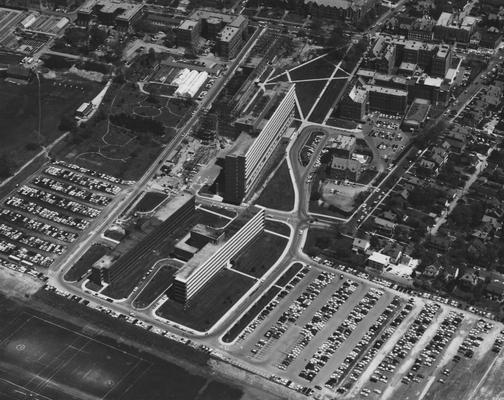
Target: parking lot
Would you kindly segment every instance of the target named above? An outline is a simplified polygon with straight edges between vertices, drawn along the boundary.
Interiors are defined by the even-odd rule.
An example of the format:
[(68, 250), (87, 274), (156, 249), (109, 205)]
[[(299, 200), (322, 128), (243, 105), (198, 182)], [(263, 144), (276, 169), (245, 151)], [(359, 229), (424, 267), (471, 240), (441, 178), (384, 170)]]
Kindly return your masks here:
[(229, 352), (254, 368), (270, 375), (271, 379), (294, 390), (315, 396), (331, 396), (340, 395), (344, 398), (405, 399), (442, 398), (435, 396), (435, 392), (458, 384), (452, 379), (461, 376), (477, 364), (478, 372), (473, 376), (477, 384), (504, 347), (504, 333), (502, 324), (456, 308), (449, 304), (409, 295), (383, 286), (376, 286), (361, 279), (335, 269), (334, 272), (323, 271), (312, 265), (287, 285), (283, 294), (275, 296), (259, 315), (228, 348)]
[(99, 173), (64, 162), (58, 162), (49, 166), (19, 187), (4, 200), (0, 213), (0, 255), (13, 269), (42, 267), (49, 268), (57, 258), (62, 256), (83, 231), (89, 228), (93, 220), (99, 216), (106, 206), (110, 205), (113, 199), (123, 188), (131, 183), (108, 175)]
[(319, 390), (323, 392), (335, 392), (333, 388), (329, 389), (325, 386), (330, 377), (342, 371), (340, 377), (342, 381), (354, 365), (353, 361), (377, 338), (396, 315), (407, 303), (407, 299), (349, 278), (338, 272), (322, 272), (316, 269), (310, 269), (307, 273), (303, 272), (301, 280), (296, 280), (296, 286), (288, 285), (288, 294), (273, 300), (273, 306), (267, 306), (268, 318), (260, 317), (240, 337), (231, 350), (256, 368), (264, 368), (294, 388), (306, 387), (312, 390)]

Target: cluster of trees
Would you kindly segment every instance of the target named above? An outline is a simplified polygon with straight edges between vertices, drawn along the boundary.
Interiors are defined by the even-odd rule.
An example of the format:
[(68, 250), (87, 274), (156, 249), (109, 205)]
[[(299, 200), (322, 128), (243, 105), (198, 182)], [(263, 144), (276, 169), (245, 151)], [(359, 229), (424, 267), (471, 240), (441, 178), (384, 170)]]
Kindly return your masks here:
[(113, 124), (137, 132), (150, 132), (156, 135), (160, 136), (164, 134), (164, 128), (162, 123), (158, 121), (152, 119), (128, 114), (124, 113), (119, 114), (111, 115), (110, 120)]

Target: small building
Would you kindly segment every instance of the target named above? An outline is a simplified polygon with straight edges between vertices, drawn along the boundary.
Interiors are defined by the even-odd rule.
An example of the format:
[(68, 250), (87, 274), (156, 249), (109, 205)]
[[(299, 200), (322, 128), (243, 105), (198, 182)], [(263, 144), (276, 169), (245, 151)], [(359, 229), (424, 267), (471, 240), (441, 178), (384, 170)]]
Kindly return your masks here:
[(369, 250), (371, 246), (369, 240), (365, 239), (357, 238), (357, 237), (353, 239), (352, 247), (352, 251), (356, 252), (357, 253), (364, 254)]
[(84, 118), (88, 116), (91, 112), (93, 110), (93, 106), (91, 102), (85, 102), (76, 110), (75, 115), (78, 118)]
[(415, 99), (412, 103), (402, 123), (402, 128), (405, 130), (412, 130), (416, 131), (420, 129), (424, 124), (427, 118), (431, 105), (430, 101), (425, 99)]
[(371, 268), (378, 269), (376, 270), (382, 271), (389, 266), (390, 262), (390, 257), (384, 254), (378, 252), (374, 252), (368, 257), (367, 262), (367, 266)]
[(20, 65), (10, 65), (7, 69), (7, 79), (15, 80), (16, 81), (22, 83), (28, 83), (33, 75), (33, 71)]
[(365, 117), (367, 113), (368, 93), (366, 89), (354, 86), (342, 100), (339, 105), (339, 114), (341, 118), (349, 119), (355, 121), (362, 121)]
[(396, 223), (387, 220), (379, 217), (375, 217), (374, 222), (375, 226), (379, 229), (389, 233), (391, 233), (396, 229), (397, 225)]

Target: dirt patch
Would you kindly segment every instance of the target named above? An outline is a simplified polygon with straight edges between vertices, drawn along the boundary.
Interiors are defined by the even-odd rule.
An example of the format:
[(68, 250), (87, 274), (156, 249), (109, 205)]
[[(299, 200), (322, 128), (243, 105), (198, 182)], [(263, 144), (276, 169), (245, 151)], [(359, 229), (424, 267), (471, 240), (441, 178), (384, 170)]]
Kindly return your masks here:
[(23, 299), (29, 298), (39, 290), (43, 285), (43, 283), (36, 279), (28, 275), (8, 269), (0, 268), (0, 292), (9, 298), (13, 297)]

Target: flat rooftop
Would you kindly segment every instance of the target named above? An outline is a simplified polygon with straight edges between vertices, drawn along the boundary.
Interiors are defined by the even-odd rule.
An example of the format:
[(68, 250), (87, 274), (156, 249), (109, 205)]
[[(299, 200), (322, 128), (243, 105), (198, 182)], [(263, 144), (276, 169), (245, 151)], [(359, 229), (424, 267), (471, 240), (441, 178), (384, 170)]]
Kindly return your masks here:
[(424, 99), (420, 99), (416, 98), (412, 103), (409, 109), (405, 118), (405, 122), (423, 122), (426, 118), (428, 113), (431, 106), (430, 101)]
[(380, 93), (384, 94), (388, 94), (398, 96), (407, 96), (407, 91), (399, 89), (396, 89), (379, 86), (374, 85), (370, 85), (368, 88), (370, 92)]
[(452, 18), (452, 14), (447, 12), (442, 12), (440, 16), (437, 21), (436, 25), (441, 26), (448, 26), (451, 22)]
[(185, 281), (202, 265), (214, 254), (216, 253), (221, 246), (208, 243), (199, 251), (188, 261), (184, 265), (181, 269), (177, 272), (176, 277), (177, 280)]
[(334, 141), (331, 147), (336, 149), (345, 150), (350, 150), (352, 146), (354, 146), (356, 142), (356, 138), (353, 136), (342, 135), (338, 135), (334, 140)]
[(192, 232), (212, 238), (216, 239), (222, 234), (220, 233), (219, 233), (214, 229), (207, 226), (203, 224), (197, 224), (191, 229), (191, 233)]
[(227, 42), (231, 41), (240, 32), (239, 28), (230, 26), (226, 26), (219, 34), (219, 37), (220, 41)]
[(198, 252), (199, 249), (198, 248), (187, 243), (187, 240), (189, 240), (190, 234), (186, 234), (186, 236), (178, 242), (174, 247), (194, 254)]
[(193, 30), (197, 25), (198, 23), (199, 22), (194, 20), (188, 19), (184, 20), (183, 20), (179, 26), (178, 29), (185, 30)]
[(351, 100), (357, 103), (362, 103), (366, 101), (366, 98), (367, 92), (365, 89), (354, 86), (350, 92), (349, 91), (349, 96)]
[(193, 200), (195, 195), (186, 192), (182, 192), (182, 193), (174, 197), (168, 202), (163, 205), (156, 214), (156, 217), (164, 221), (180, 208), (188, 202)]

